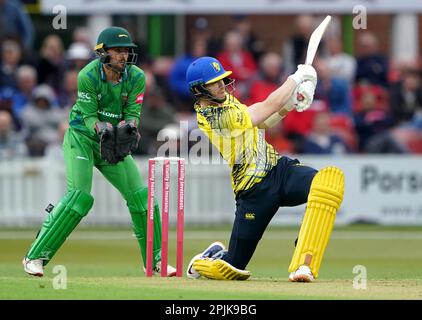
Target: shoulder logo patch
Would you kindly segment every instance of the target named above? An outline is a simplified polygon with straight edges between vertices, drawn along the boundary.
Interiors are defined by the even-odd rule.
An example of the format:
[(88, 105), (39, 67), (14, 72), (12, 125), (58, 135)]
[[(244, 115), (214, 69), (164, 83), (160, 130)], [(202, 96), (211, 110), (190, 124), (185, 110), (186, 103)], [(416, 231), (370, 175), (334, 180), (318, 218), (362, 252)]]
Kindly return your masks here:
[(144, 99), (144, 93), (139, 94), (136, 98), (135, 103), (140, 104), (142, 104)]

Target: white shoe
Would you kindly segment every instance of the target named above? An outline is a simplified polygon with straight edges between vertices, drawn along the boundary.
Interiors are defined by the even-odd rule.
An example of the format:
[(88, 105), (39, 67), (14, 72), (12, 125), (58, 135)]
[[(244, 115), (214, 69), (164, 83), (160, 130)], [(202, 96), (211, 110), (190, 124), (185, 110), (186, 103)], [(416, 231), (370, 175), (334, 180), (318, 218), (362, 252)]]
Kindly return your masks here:
[(315, 279), (313, 275), (311, 270), (310, 270), (309, 266), (305, 265), (301, 265), (295, 272), (291, 272), (289, 276), (289, 281), (292, 282), (307, 282), (305, 283), (313, 282)]
[[(172, 277), (176, 276), (177, 269), (170, 265), (167, 265), (167, 277)], [(153, 269), (153, 274), (156, 275), (160, 276), (161, 274), (161, 261), (158, 261), (154, 268)], [(143, 270), (146, 274), (146, 269), (147, 268), (143, 267)]]
[[(170, 265), (167, 265), (167, 277), (172, 277), (176, 276), (176, 268)], [(157, 274), (160, 275), (161, 275), (161, 261), (158, 261), (153, 271)]]
[(210, 258), (222, 250), (226, 249), (224, 245), (220, 242), (216, 241), (218, 242), (214, 242), (207, 247), (203, 252), (194, 256), (189, 263), (187, 269), (186, 274), (188, 278), (197, 279), (201, 276), (192, 266), (195, 261), (204, 258)]
[(35, 276), (42, 277), (44, 272), (43, 262), (42, 259), (37, 259), (31, 260), (27, 258), (24, 258), (22, 262), (22, 263), (24, 267), (24, 271), (30, 275)]

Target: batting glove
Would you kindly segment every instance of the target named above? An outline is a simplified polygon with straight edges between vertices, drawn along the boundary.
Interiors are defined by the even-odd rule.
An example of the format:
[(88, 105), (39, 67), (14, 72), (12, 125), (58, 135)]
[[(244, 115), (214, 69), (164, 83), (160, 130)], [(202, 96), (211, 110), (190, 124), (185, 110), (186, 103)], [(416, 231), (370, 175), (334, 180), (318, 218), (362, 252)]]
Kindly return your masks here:
[(296, 85), (298, 85), (307, 80), (311, 81), (316, 87), (317, 81), (317, 74), (315, 70), (311, 65), (307, 65), (301, 64), (302, 65), (298, 65), (297, 71), (293, 74), (288, 77), (292, 79), (298, 84)]
[(310, 80), (306, 80), (298, 85), (294, 91), (285, 108), (289, 111), (295, 109), (299, 112), (302, 112), (308, 109), (312, 105), (315, 90), (315, 86)]

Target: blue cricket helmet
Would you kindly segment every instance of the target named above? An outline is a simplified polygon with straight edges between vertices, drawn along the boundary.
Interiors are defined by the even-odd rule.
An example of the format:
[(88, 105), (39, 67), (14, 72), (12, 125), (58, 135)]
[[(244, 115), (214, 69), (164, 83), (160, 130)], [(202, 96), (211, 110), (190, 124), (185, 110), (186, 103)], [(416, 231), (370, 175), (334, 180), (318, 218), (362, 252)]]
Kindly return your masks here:
[(186, 79), (190, 89), (197, 85), (201, 85), (213, 83), (226, 77), (233, 73), (230, 71), (226, 71), (218, 60), (212, 57), (205, 56), (197, 59), (191, 63), (187, 70), (186, 75)]
[(231, 71), (226, 71), (218, 60), (212, 57), (205, 56), (197, 59), (190, 64), (187, 70), (186, 75), (186, 82), (188, 83), (190, 91), (198, 98), (205, 96), (209, 96), (208, 90), (204, 87), (206, 84), (210, 84), (226, 78), (233, 72)]

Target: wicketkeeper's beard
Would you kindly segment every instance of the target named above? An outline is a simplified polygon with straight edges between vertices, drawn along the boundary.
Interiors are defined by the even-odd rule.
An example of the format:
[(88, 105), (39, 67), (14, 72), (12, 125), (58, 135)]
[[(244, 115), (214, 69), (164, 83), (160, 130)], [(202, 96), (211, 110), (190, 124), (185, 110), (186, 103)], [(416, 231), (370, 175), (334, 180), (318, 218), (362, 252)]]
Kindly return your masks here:
[(123, 73), (125, 71), (126, 65), (126, 61), (122, 61), (124, 62), (120, 62), (108, 63), (106, 64), (110, 69), (118, 73)]

